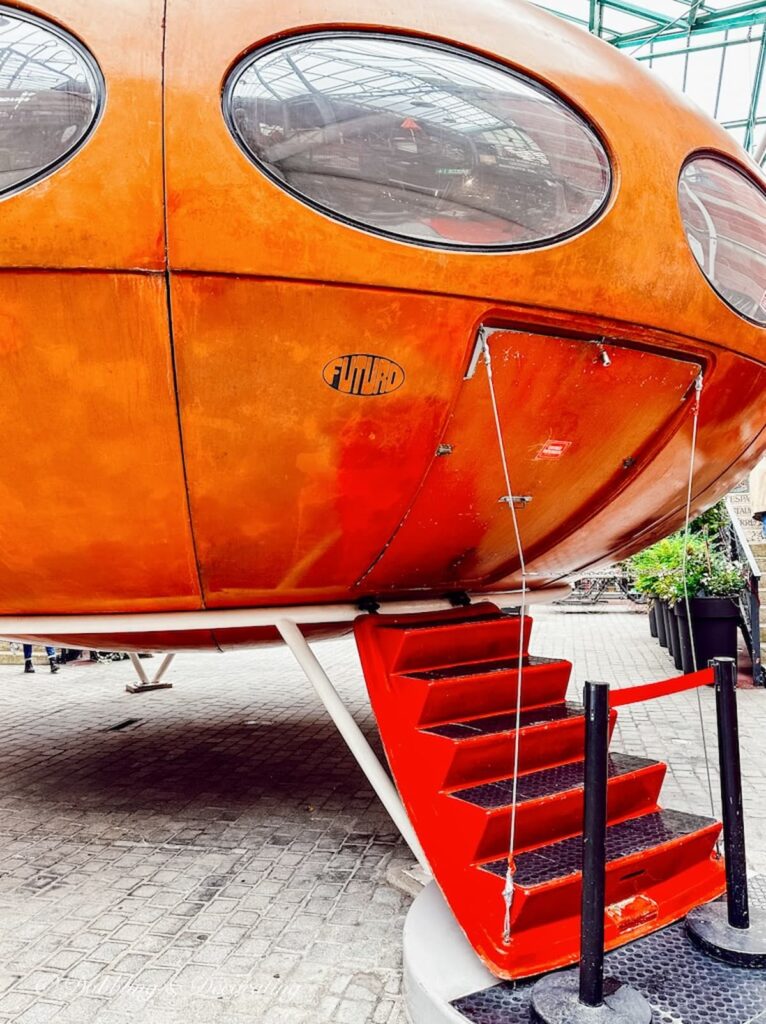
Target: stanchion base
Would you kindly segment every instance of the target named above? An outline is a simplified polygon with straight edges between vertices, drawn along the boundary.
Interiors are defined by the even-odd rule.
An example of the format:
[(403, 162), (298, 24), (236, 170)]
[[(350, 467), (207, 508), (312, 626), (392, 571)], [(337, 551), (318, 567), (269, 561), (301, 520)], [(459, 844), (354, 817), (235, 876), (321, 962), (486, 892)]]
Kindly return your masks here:
[(724, 901), (702, 905), (690, 912), (686, 919), (686, 930), (693, 943), (702, 951), (714, 958), (741, 967), (766, 968), (766, 911), (758, 907), (750, 907), (750, 927), (746, 929), (733, 928), (728, 922), (727, 906)]
[(604, 1001), (600, 1006), (592, 1007), (579, 1001), (579, 971), (567, 971), (546, 976), (536, 983), (531, 993), (530, 1006), (530, 1019), (538, 1024), (652, 1024), (652, 1008), (640, 993), (615, 979), (604, 978)]

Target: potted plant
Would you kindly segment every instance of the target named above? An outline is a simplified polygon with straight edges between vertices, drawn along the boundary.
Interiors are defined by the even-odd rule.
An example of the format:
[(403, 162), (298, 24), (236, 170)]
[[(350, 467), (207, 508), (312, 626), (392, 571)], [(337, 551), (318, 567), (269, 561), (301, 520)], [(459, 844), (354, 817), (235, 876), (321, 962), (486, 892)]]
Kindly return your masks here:
[(681, 670), (683, 666), (683, 653), (678, 621), (673, 609), (685, 592), (684, 584), (685, 574), (687, 579), (690, 569), (699, 563), (703, 555), (704, 545), (699, 537), (693, 535), (687, 536), (678, 533), (654, 546), (659, 549), (660, 568), (657, 574), (655, 586), (665, 621), (669, 652), (677, 669)]
[(660, 642), (665, 641), (677, 667), (685, 672), (704, 667), (715, 656), (736, 657), (739, 610), (738, 596), (745, 583), (743, 567), (727, 558), (720, 539), (720, 530), (726, 514), (718, 503), (691, 523), (689, 534), (679, 533), (655, 544), (632, 558), (629, 563), (636, 590), (652, 597)]
[(666, 648), (668, 644), (666, 623), (667, 619), (659, 594), (659, 580), (666, 567), (669, 545), (667, 540), (663, 540), (632, 556), (627, 563), (627, 569), (632, 578), (634, 589), (649, 599), (649, 622), (651, 635), (657, 637), (661, 646)]
[(722, 552), (708, 549), (687, 573), (686, 594), (682, 590), (674, 605), (674, 616), (678, 624), (683, 671), (692, 672), (695, 666), (699, 669), (705, 668), (714, 657), (737, 658), (737, 632), (740, 616), (739, 595), (746, 583), (742, 566), (728, 560)]

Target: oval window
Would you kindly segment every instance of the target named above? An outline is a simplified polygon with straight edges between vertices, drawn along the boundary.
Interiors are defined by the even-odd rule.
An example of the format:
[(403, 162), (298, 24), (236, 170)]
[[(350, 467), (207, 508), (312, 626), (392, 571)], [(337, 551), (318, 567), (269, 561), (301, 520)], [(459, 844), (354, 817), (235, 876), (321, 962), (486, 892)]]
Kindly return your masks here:
[(234, 70), (224, 92), (224, 109), (230, 128), (247, 155), (279, 185), (327, 213), (377, 233), (439, 247), (486, 249), (527, 248), (567, 237), (591, 222), (605, 205), (610, 189), (610, 166), (604, 147), (584, 120), (544, 87), (491, 62), (441, 45), (388, 36), (340, 33), (305, 37), (281, 43), (248, 56)]
[(766, 195), (750, 178), (722, 159), (705, 156), (692, 159), (684, 166), (679, 183), (679, 199), (681, 214), (688, 242), (696, 260), (710, 284), (725, 302), (744, 317), (760, 325), (766, 325)]
[(55, 170), (86, 138), (98, 115), (103, 93), (102, 80), (94, 61), (78, 44), (55, 27), (14, 9), (0, 8), (0, 196), (17, 189)]

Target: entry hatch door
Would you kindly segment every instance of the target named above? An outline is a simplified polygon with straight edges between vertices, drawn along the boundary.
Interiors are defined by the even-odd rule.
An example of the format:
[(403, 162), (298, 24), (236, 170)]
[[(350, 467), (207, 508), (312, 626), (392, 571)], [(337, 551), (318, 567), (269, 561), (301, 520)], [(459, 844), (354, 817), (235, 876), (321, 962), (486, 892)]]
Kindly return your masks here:
[[(690, 416), (690, 396), (702, 367), (693, 360), (621, 343), (552, 336), (524, 331), (482, 329), (490, 353), (494, 391), (526, 562), (547, 551), (586, 522), (640, 475)], [(480, 340), (436, 455), (410, 510), (378, 558), (356, 585), (365, 592), (377, 593), (401, 588), (406, 580), (412, 588), (471, 589), (514, 575), (520, 565), (494, 417), (488, 373)]]

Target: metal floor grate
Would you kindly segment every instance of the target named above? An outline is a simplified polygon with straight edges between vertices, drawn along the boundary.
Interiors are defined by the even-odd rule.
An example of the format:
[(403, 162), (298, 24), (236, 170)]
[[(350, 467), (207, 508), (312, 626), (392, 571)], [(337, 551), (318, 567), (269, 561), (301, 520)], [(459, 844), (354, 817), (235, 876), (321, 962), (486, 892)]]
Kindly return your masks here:
[[(516, 727), (516, 713), (503, 713), (460, 722), (454, 722), (428, 728), (423, 731), (451, 739), (459, 740), (499, 734), (503, 732), (514, 732)], [(572, 702), (563, 702), (521, 712), (520, 725), (522, 729), (584, 716), (583, 706)]]
[[(583, 789), (584, 762), (580, 760), (552, 768), (526, 774), (518, 778), (517, 802), (522, 803), (577, 789)], [(512, 804), (513, 780), (509, 778), (456, 791), (452, 795), (462, 800), (486, 809), (502, 808)], [(614, 778), (657, 765), (655, 761), (616, 752), (608, 755), (608, 778)]]
[[(682, 921), (609, 953), (606, 957), (606, 973), (635, 988), (643, 994), (653, 1008), (653, 1024), (766, 1024), (766, 971), (734, 967), (711, 959), (690, 944)], [(506, 982), (454, 1001), (451, 1005), (472, 1024), (530, 1024), (529, 995), (533, 982)], [(758, 878), (750, 881), (751, 904), (766, 910), (766, 880)]]

